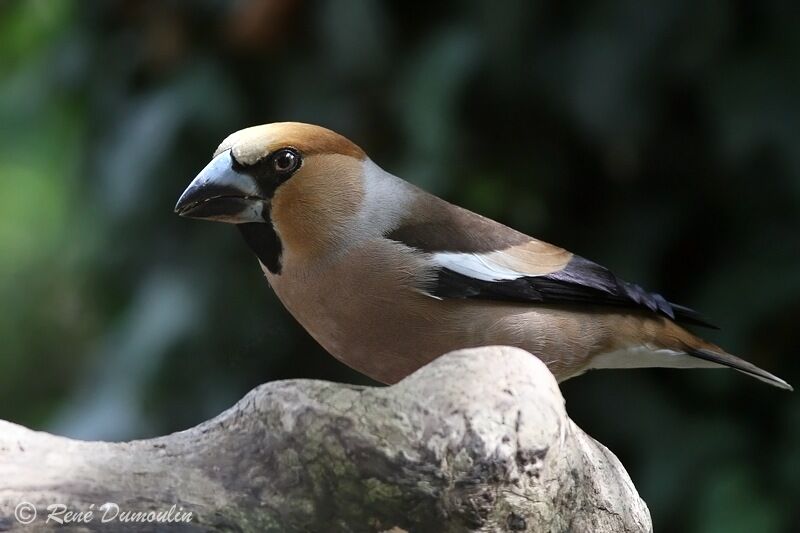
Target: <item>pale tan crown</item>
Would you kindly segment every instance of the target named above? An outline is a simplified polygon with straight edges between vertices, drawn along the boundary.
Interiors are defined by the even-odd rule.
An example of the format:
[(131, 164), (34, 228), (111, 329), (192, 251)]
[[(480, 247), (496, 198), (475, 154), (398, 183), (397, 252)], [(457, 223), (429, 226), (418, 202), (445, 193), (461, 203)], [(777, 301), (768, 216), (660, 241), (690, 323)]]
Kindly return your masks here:
[(365, 159), (366, 155), (362, 149), (345, 137), (335, 132), (320, 126), (295, 122), (281, 122), (250, 127), (238, 131), (228, 136), (220, 145), (215, 152), (215, 156), (231, 148), (234, 157), (240, 164), (251, 165), (278, 149), (286, 147), (294, 147), (304, 155), (337, 154), (349, 156), (359, 160)]

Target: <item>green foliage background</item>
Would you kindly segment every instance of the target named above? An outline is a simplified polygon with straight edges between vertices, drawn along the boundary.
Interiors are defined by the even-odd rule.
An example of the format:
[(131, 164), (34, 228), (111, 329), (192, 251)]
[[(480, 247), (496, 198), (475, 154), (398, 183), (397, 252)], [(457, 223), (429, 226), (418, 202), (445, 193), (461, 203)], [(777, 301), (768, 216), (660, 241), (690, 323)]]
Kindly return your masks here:
[[(171, 213), (175, 200), (224, 136), (247, 125), (288, 119), (324, 124), (356, 140), (381, 166), (448, 199), (610, 266), (620, 275), (704, 312), (725, 328), (707, 336), (792, 382), (800, 385), (800, 18), (793, 2), (655, 1), (410, 3), (357, 0), (298, 1), (90, 2), (43, 0), (0, 3), (0, 417), (38, 428), (86, 438), (128, 439), (183, 429), (216, 414), (262, 381), (298, 377), (367, 382), (326, 355), (284, 311), (263, 280), (254, 258), (229, 226), (180, 219)], [(619, 455), (650, 508), (658, 531), (769, 532), (800, 530), (800, 400), (732, 372), (644, 370), (592, 373), (562, 386), (574, 420)]]

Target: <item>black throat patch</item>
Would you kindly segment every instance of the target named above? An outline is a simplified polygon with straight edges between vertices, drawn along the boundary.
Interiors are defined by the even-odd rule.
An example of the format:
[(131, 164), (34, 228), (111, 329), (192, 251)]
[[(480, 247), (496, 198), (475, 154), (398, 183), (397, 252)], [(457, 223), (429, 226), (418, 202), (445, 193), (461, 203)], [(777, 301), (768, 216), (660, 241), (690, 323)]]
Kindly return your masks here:
[[(239, 163), (232, 157), (234, 171), (249, 175), (255, 182), (262, 198), (269, 199), (273, 198), (276, 189), (293, 175), (302, 164), (302, 157), (296, 149), (291, 147), (287, 147), (279, 150), (253, 164), (245, 166)], [(265, 204), (262, 215), (264, 222), (246, 223), (237, 225), (247, 244), (256, 255), (264, 266), (273, 274), (279, 275), (282, 269), (281, 264), (282, 244), (272, 224), (269, 204)], [(297, 158), (297, 164), (285, 171), (275, 169), (275, 158), (285, 156), (288, 154)]]
[(256, 255), (264, 266), (272, 273), (277, 275), (281, 273), (281, 262), (282, 244), (271, 222), (268, 221), (264, 223), (250, 223), (238, 224), (237, 227), (244, 238), (247, 244)]

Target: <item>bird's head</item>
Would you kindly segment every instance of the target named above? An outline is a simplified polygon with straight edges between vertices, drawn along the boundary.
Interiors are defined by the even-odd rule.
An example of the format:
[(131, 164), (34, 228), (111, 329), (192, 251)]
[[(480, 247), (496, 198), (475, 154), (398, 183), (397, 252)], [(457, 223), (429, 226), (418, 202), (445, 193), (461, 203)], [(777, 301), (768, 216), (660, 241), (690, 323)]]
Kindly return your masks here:
[(282, 246), (291, 248), (293, 252), (302, 253), (304, 249), (321, 249), (345, 233), (357, 217), (364, 197), (364, 170), (367, 157), (361, 149), (343, 136), (322, 127), (307, 124), (287, 122), (269, 124), (243, 129), (227, 137), (217, 149), (212, 160), (189, 185), (178, 201), (174, 211), (182, 216), (250, 226), (256, 224), (271, 225), (278, 234)]

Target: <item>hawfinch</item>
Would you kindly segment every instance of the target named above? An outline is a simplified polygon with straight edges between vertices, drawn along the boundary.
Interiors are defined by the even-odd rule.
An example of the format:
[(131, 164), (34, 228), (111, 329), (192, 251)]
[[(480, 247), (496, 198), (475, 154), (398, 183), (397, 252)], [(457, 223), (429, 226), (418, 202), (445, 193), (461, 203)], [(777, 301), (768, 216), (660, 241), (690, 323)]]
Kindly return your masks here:
[(328, 129), (303, 123), (275, 123), (243, 129), (224, 139), (210, 162), (190, 184), (174, 208), (179, 215), (235, 224), (260, 263), (266, 278), (285, 307), (328, 352), (353, 368), (383, 383), (394, 383), (440, 355), (459, 348), (489, 345), (509, 345), (522, 348), (541, 358), (560, 382), (592, 369), (654, 367), (730, 367), (783, 389), (792, 389), (785, 381), (689, 333), (682, 325), (709, 326), (697, 312), (620, 279), (603, 266), (440, 199), (379, 168), (356, 144)]

